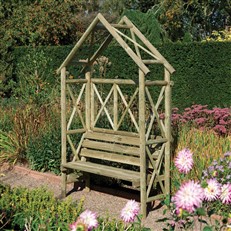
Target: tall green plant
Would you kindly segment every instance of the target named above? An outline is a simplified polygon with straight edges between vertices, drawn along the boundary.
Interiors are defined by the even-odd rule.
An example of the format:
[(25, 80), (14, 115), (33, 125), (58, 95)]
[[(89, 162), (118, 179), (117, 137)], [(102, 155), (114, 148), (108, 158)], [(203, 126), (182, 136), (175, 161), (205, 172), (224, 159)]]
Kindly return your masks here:
[(20, 61), (17, 65), (16, 69), (16, 73), (18, 81), (18, 88), (14, 90), (15, 96), (23, 100), (27, 103), (31, 103), (42, 104), (46, 102), (55, 86), (50, 86), (49, 79), (52, 79), (53, 74), (53, 70), (50, 68), (49, 63), (52, 62), (51, 58), (47, 57), (44, 51), (29, 50), (29, 51)]
[(14, 164), (16, 163), (20, 156), (20, 146), (18, 142), (17, 138), (14, 133), (11, 132), (7, 133), (0, 130), (0, 165), (4, 164), (2, 163)]

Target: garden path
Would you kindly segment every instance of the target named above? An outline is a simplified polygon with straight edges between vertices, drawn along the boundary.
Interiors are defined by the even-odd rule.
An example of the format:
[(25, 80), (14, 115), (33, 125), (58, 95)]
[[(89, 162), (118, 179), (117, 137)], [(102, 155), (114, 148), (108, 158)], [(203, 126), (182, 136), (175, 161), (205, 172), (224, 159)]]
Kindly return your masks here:
[[(69, 197), (72, 197), (73, 200), (78, 200), (84, 198), (84, 208), (93, 211), (97, 212), (98, 215), (106, 217), (107, 216), (113, 217), (119, 219), (121, 210), (129, 199), (133, 199), (137, 200), (139, 197), (138, 192), (134, 192), (126, 191), (121, 189), (117, 189), (106, 187), (93, 186), (91, 191), (87, 192), (82, 189), (81, 185), (77, 185), (76, 189), (73, 190), (73, 184), (69, 184), (68, 187)], [(55, 196), (58, 197), (60, 196), (61, 188), (61, 177), (48, 173), (41, 173), (34, 171), (28, 169), (20, 166), (16, 166), (10, 170), (2, 169), (0, 172), (1, 174), (0, 181), (13, 187), (21, 187), (34, 188), (44, 186), (49, 190), (53, 191)], [(144, 226), (150, 228), (154, 231), (160, 231), (166, 227), (164, 223), (160, 222), (155, 222), (159, 219), (164, 218), (163, 213), (164, 207), (157, 200), (152, 206), (144, 223)]]

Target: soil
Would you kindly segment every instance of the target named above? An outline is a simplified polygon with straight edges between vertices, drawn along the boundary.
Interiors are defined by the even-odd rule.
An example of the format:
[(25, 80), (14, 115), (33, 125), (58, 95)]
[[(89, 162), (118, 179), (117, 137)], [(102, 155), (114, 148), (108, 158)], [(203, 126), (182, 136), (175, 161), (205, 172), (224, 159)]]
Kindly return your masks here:
[[(121, 210), (129, 199), (134, 199), (139, 202), (139, 192), (135, 192), (128, 189), (121, 188), (105, 187), (93, 185), (90, 192), (86, 192), (82, 187), (81, 183), (73, 185), (75, 184), (68, 184), (68, 197), (70, 197), (74, 200), (78, 200), (84, 198), (84, 209), (88, 209), (94, 211), (99, 215), (103, 217), (107, 217), (109, 216), (115, 218), (120, 219), (120, 212)], [(5, 184), (9, 185), (12, 187), (21, 187), (34, 188), (44, 186), (49, 190), (54, 192), (54, 195), (60, 199), (61, 187), (61, 177), (50, 173), (42, 173), (30, 170), (24, 167), (18, 166), (14, 166), (14, 168), (10, 169), (7, 167), (3, 168), (0, 172), (1, 174), (0, 181)], [(164, 208), (159, 201), (155, 201), (149, 208), (148, 215), (144, 222), (144, 226), (154, 231), (160, 231), (166, 228), (166, 224), (161, 222), (157, 222), (158, 219), (164, 218), (163, 213)]]

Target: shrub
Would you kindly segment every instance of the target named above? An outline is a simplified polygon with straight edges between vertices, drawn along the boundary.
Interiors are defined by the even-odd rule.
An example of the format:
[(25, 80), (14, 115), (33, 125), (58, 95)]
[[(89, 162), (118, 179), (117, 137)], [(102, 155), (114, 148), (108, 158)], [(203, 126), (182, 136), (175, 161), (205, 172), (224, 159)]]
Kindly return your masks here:
[(35, 137), (35, 136), (30, 138), (29, 140), (28, 147), (26, 151), (26, 155), (29, 165), (31, 169), (44, 172), (46, 171), (50, 171), (56, 173), (54, 174), (59, 174), (60, 172), (61, 156), (61, 144), (60, 140), (61, 136), (61, 131), (60, 126), (56, 126), (53, 123), (54, 127), (50, 128), (39, 135), (39, 136)]
[(50, 81), (55, 77), (53, 71), (48, 64), (52, 62), (51, 58), (45, 54), (43, 50), (28, 49), (28, 53), (23, 56), (16, 65), (16, 74), (18, 83), (18, 87), (14, 91), (14, 95), (21, 100), (26, 103), (30, 103), (41, 105), (49, 102), (49, 97), (54, 90), (56, 90), (57, 82), (52, 81), (52, 86), (50, 86), (51, 82)]
[[(57, 230), (65, 224), (71, 223), (80, 213), (82, 210), (83, 200), (73, 202), (70, 198), (62, 201), (55, 199), (54, 195), (45, 188), (39, 188), (31, 190), (24, 188), (11, 188), (7, 186), (0, 185), (1, 196), (0, 197), (0, 213), (4, 219), (0, 221), (6, 224), (5, 228), (19, 230), (24, 230), (25, 224), (28, 226), (31, 226), (32, 230)], [(39, 226), (42, 229), (38, 229)]]

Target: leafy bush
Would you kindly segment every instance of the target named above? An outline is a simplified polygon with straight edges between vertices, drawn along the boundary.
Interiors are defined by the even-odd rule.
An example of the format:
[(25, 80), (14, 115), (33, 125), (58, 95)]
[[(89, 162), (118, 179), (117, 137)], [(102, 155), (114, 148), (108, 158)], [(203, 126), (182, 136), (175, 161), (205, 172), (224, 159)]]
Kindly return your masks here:
[[(49, 82), (54, 76), (53, 70), (50, 68), (49, 63), (53, 61), (48, 57), (46, 55), (43, 50), (36, 50), (32, 49), (25, 55), (20, 60), (16, 66), (16, 74), (18, 83), (18, 87), (14, 91), (14, 95), (25, 103), (31, 103), (41, 105), (49, 102), (49, 97), (54, 90), (58, 92), (57, 87), (57, 80), (55, 84), (55, 81)], [(52, 86), (49, 85), (52, 83)]]
[[(54, 195), (45, 188), (39, 188), (31, 190), (24, 188), (11, 188), (6, 186), (0, 185), (1, 194), (0, 199), (0, 213), (3, 219), (0, 221), (7, 226), (3, 228), (20, 230), (24, 230), (26, 224), (27, 226), (31, 226), (32, 230), (58, 230), (59, 227), (72, 222), (80, 213), (82, 210), (83, 200), (73, 202), (70, 198), (62, 201), (55, 199)], [(42, 229), (37, 229), (39, 227)]]
[(37, 137), (31, 137), (29, 141), (28, 146), (26, 153), (26, 155), (29, 165), (31, 169), (44, 172), (46, 171), (50, 171), (56, 173), (54, 174), (59, 174), (60, 172), (61, 156), (61, 144), (60, 140), (61, 136), (61, 131), (60, 126), (53, 126), (55, 127), (49, 129), (45, 131)]

